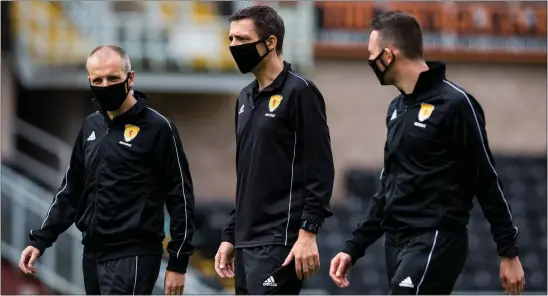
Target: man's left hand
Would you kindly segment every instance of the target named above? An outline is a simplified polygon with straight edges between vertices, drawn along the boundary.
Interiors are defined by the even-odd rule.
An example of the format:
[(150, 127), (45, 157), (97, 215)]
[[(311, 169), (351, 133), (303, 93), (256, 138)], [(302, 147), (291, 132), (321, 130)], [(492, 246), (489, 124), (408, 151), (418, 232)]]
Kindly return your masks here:
[(182, 295), (184, 291), (185, 279), (185, 274), (166, 270), (165, 276), (164, 287), (165, 295)]
[(506, 294), (518, 295), (523, 291), (525, 283), (524, 272), (518, 256), (511, 258), (502, 258), (500, 266), (500, 276), (501, 282)]
[(298, 279), (303, 280), (308, 278), (318, 271), (320, 267), (320, 262), (316, 239), (316, 234), (300, 229), (298, 238), (282, 266), (287, 266), (295, 258), (295, 267)]

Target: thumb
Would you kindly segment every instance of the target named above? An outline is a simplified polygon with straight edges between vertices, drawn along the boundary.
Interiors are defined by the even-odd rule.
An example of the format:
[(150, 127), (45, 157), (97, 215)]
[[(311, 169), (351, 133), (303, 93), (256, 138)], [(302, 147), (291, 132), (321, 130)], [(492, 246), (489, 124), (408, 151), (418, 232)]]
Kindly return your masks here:
[(340, 263), (340, 258), (341, 257), (338, 256), (334, 257), (331, 263), (330, 268), (330, 275), (336, 276), (336, 272)]
[(283, 266), (285, 267), (286, 266), (292, 261), (294, 257), (293, 252), (290, 252), (289, 254), (282, 265)]
[(34, 264), (38, 257), (39, 253), (38, 251), (32, 251), (31, 254), (30, 258), (28, 262), (28, 267), (31, 268), (32, 268)]
[(227, 259), (227, 255), (223, 253), (220, 254), (220, 259), (219, 268), (223, 269), (224, 267), (225, 269)]
[(336, 273), (336, 276), (339, 277), (340, 277), (346, 273), (347, 265), (347, 264), (346, 260), (340, 260)]

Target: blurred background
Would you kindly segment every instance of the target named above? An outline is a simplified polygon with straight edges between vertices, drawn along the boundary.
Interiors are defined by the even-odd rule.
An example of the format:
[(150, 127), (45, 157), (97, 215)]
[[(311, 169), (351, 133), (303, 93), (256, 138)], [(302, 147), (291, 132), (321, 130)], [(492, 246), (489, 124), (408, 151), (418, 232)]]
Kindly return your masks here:
[[(228, 16), (238, 9), (258, 2), (244, 1), (202, 2), (127, 1), (1, 2), (1, 7), (2, 42), (1, 55), (1, 169), (2, 294), (80, 294), (84, 292), (81, 268), (81, 234), (73, 227), (59, 238), (53, 247), (39, 261), (37, 277), (25, 277), (16, 267), (21, 252), (28, 242), (28, 230), (40, 225), (59, 186), (69, 159), (72, 144), (85, 117), (94, 110), (90, 101), (85, 64), (89, 52), (98, 45), (107, 43), (122, 46), (129, 53), (136, 75), (135, 88), (149, 94), (149, 104), (174, 121), (178, 128), (189, 160), (195, 188), (197, 229), (193, 242), (197, 251), (190, 261), (185, 294), (233, 294), (233, 282), (220, 280), (215, 273), (213, 259), (235, 195), (235, 144), (233, 128), (234, 105), (238, 92), (253, 79), (238, 72), (228, 49)], [(337, 289), (328, 276), (329, 262), (364, 215), (365, 208), (377, 186), (386, 131), (384, 123), (388, 104), (398, 93), (393, 87), (381, 87), (367, 63), (368, 26), (374, 16), (382, 11), (397, 9), (413, 13), (423, 26), (427, 59), (447, 61), (448, 78), (464, 87), (477, 98), (485, 110), (490, 143), (508, 200), (512, 207), (515, 221), (520, 228), (521, 260), (526, 272), (526, 293), (546, 294), (547, 277), (546, 266), (546, 177), (546, 2), (341, 2), (337, 1), (311, 2), (266, 2), (276, 8), (284, 19), (286, 27), (284, 58), (294, 64), (295, 70), (315, 81), (325, 97), (336, 169), (336, 184), (332, 199), (333, 217), (327, 220), (318, 238), (322, 264), (320, 272), (305, 284), (304, 294), (384, 294), (388, 292), (382, 239), (372, 246), (350, 273), (351, 286), (345, 290)], [(476, 203), (469, 225), (469, 256), (454, 293), (501, 293), (498, 271), (499, 262), (487, 223)], [(155, 293), (162, 293), (163, 276), (161, 272)]]

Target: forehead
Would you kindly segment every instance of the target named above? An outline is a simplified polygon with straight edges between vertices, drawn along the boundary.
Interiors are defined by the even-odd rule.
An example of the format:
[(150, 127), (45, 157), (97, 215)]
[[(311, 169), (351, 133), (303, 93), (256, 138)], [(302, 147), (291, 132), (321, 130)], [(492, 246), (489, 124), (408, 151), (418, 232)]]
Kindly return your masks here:
[(115, 73), (122, 73), (122, 60), (118, 54), (111, 50), (100, 50), (90, 57), (88, 58), (87, 65), (87, 69), (90, 76), (104, 76)]
[(258, 38), (258, 34), (257, 34), (255, 26), (252, 20), (250, 19), (243, 19), (239, 20), (236, 20), (231, 22), (229, 36), (246, 36), (252, 38)]

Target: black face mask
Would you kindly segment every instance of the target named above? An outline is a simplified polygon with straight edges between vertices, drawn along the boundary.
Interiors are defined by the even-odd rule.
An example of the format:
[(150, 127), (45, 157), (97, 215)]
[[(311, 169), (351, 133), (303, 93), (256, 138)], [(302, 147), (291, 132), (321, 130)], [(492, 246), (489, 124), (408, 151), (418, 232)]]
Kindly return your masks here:
[[(244, 74), (248, 73), (254, 69), (270, 52), (266, 43), (266, 39), (264, 38), (255, 42), (238, 45), (229, 47), (233, 57), (240, 71)], [(257, 43), (258, 44), (262, 42), (265, 46), (266, 50), (267, 50), (265, 54), (261, 56), (258, 51), (256, 47)]]
[[(128, 94), (131, 89), (127, 84), (130, 77), (130, 73), (128, 73), (127, 78), (122, 82), (104, 87), (101, 87), (90, 85), (91, 90), (94, 96), (97, 100), (101, 107), (108, 111), (113, 111), (118, 110), (126, 98)], [(127, 85), (127, 91), (125, 90)]]
[[(381, 57), (385, 53), (384, 49), (376, 58), (368, 60), (368, 65), (372, 68), (378, 79), (381, 85), (387, 85), (386, 80), (386, 75), (390, 66), (394, 63), (394, 57), (391, 59), (393, 60), (390, 64), (386, 64)], [(378, 60), (384, 67), (384, 71), (380, 69), (380, 68), (377, 64)]]

